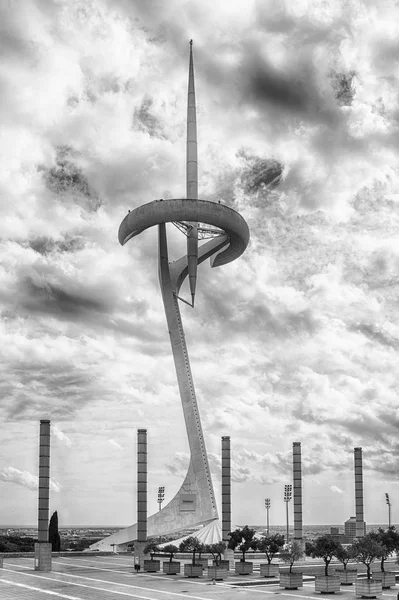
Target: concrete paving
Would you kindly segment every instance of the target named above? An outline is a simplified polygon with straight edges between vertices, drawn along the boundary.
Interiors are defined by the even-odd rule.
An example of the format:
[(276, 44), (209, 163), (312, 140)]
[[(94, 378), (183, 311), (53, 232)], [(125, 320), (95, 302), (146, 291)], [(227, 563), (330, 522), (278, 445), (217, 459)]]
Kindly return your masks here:
[[(310, 574), (305, 577), (303, 588), (296, 590), (283, 590), (275, 579), (260, 578), (258, 561), (256, 562), (254, 575), (242, 577), (231, 574), (226, 581), (214, 584), (206, 578), (188, 579), (182, 575), (168, 576), (161, 573), (151, 574), (134, 572), (133, 556), (115, 555), (116, 556), (64, 557), (53, 557), (53, 571), (46, 573), (34, 571), (33, 558), (4, 558), (4, 567), (0, 569), (0, 600), (44, 600), (48, 599), (83, 600), (122, 600), (126, 599), (149, 600), (180, 600), (184, 598), (195, 600), (228, 600), (236, 598), (240, 600), (255, 600), (262, 596), (280, 595), (281, 600), (318, 600), (331, 600), (331, 595), (315, 593), (313, 580)], [(355, 600), (354, 586), (341, 587), (341, 592), (334, 594), (342, 600)], [(383, 600), (397, 600), (398, 585), (394, 588), (383, 591)]]

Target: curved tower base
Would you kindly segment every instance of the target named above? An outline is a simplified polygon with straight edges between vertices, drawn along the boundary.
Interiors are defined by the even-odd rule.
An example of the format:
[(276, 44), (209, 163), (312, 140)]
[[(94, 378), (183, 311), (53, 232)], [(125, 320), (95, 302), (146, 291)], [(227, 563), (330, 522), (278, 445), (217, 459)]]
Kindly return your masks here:
[[(187, 474), (181, 487), (173, 499), (161, 510), (149, 517), (147, 521), (147, 537), (166, 535), (194, 526), (208, 523), (218, 519), (218, 515), (199, 414), (191, 372), (177, 297), (181, 286), (188, 272), (188, 261), (186, 256), (170, 264), (168, 260), (168, 255), (165, 224), (159, 224), (159, 276), (165, 310), (184, 414), (190, 450), (190, 462)], [(134, 524), (90, 546), (92, 550), (112, 551), (113, 545), (123, 547), (137, 539), (137, 526)], [(198, 264), (225, 248), (229, 241), (225, 234), (207, 242), (198, 249)]]

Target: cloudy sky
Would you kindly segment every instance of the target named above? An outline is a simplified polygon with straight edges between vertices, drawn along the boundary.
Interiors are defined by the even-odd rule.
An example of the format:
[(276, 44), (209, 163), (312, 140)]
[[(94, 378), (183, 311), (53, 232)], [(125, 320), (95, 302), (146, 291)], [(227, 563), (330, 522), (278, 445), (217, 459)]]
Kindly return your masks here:
[[(0, 235), (1, 383), (0, 524), (36, 524), (39, 420), (48, 417), (52, 423), (52, 510), (59, 510), (60, 524), (129, 525), (136, 521), (135, 475), (136, 429), (149, 428), (149, 512), (157, 511), (157, 487), (164, 484), (168, 501), (179, 487), (188, 465), (188, 447), (157, 276), (156, 230), (148, 230), (122, 248), (117, 241), (118, 227), (128, 210), (158, 198), (183, 197), (185, 192), (185, 126), (189, 40), (193, 37), (198, 111), (200, 198), (222, 202), (238, 210), (248, 222), (252, 238), (246, 253), (232, 264), (211, 271), (209, 262), (200, 266), (195, 310), (181, 307), (217, 499), (220, 495), (220, 437), (231, 435), (233, 459), (233, 523), (264, 523), (264, 497), (271, 497), (271, 523), (285, 523), (284, 485), (291, 482), (292, 441), (302, 442), (304, 524), (342, 523), (354, 513), (353, 447), (363, 447), (366, 522), (386, 523), (385, 491), (391, 493), (393, 522), (399, 518), (398, 460), (399, 264), (398, 10), (396, 0), (363, 1), (182, 0), (2, 0), (0, 18)], [(170, 225), (175, 259), (184, 253), (184, 238)]]

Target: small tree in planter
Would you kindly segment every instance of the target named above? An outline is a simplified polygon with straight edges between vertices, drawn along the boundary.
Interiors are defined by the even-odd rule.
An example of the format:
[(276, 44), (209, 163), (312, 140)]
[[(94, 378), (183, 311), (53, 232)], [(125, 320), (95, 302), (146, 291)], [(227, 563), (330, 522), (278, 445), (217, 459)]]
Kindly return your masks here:
[(197, 552), (200, 555), (202, 552), (204, 547), (198, 539), (197, 537), (191, 536), (185, 539), (181, 543), (179, 547), (180, 552), (192, 552), (192, 564), (184, 564), (184, 574), (189, 577), (198, 577), (202, 576), (202, 563), (198, 562), (196, 563), (195, 557)]
[(196, 553), (200, 554), (203, 550), (203, 546), (197, 537), (191, 536), (181, 542), (179, 547), (179, 551), (183, 553), (192, 552), (192, 565), (197, 564), (195, 559)]
[(386, 559), (399, 549), (399, 534), (393, 526), (385, 530), (379, 527), (377, 532), (370, 532), (370, 537), (382, 545), (382, 553), (380, 557), (380, 562), (381, 572), (373, 572), (372, 577), (375, 580), (381, 580), (383, 589), (388, 588), (395, 585), (395, 574), (391, 572), (386, 572), (384, 568), (384, 563)]
[(203, 570), (208, 567), (208, 559), (206, 558), (202, 559), (202, 553), (206, 552), (205, 547), (206, 549), (206, 545), (202, 543), (200, 543), (197, 550), (198, 556), (198, 558), (196, 562), (202, 566)]
[(371, 580), (371, 575), (370, 566), (375, 559), (380, 558), (383, 552), (383, 548), (381, 544), (374, 539), (368, 534), (353, 543), (353, 548), (354, 554), (357, 560), (365, 564), (367, 571), (367, 579), (357, 577), (355, 594), (358, 596), (363, 596), (367, 598), (382, 596), (382, 581)]
[(242, 553), (242, 557), (239, 563), (235, 563), (235, 573), (241, 575), (253, 573), (253, 562), (245, 562), (245, 553), (251, 549), (256, 551), (257, 545), (257, 541), (255, 538), (255, 530), (250, 528), (246, 524), (243, 528), (239, 528), (229, 533), (230, 539), (228, 543), (228, 548), (234, 550), (237, 548)]
[(169, 555), (169, 562), (163, 562), (163, 572), (167, 574), (175, 574), (180, 573), (180, 562), (176, 561), (173, 561), (174, 554), (179, 551), (178, 547), (172, 544), (169, 544), (163, 548), (163, 551)]
[(280, 572), (280, 587), (284, 587), (286, 589), (296, 589), (303, 585), (303, 574), (300, 572), (292, 572), (292, 568), (295, 562), (302, 558), (303, 554), (301, 546), (298, 542), (294, 541), (288, 545), (288, 547), (279, 554), (285, 563), (289, 565), (289, 572)]
[(279, 569), (277, 564), (273, 565), (271, 564), (274, 557), (276, 553), (280, 551), (284, 545), (284, 536), (280, 534), (276, 534), (269, 536), (265, 536), (258, 540), (257, 545), (257, 550), (266, 554), (267, 564), (260, 564), (260, 570), (261, 576), (269, 577), (273, 577), (278, 575)]
[(334, 539), (331, 535), (325, 535), (317, 538), (312, 542), (306, 542), (305, 554), (314, 558), (320, 558), (324, 561), (325, 567), (325, 571), (324, 576), (316, 576), (315, 583), (315, 591), (326, 593), (333, 593), (340, 590), (340, 578), (336, 575), (329, 575), (328, 572), (329, 565), (332, 559), (336, 554), (340, 543)]
[(226, 548), (226, 544), (222, 541), (217, 543), (206, 545), (204, 551), (212, 554), (213, 558), (213, 565), (208, 567), (208, 578), (215, 580), (222, 580), (226, 578), (228, 573), (229, 567), (229, 561), (222, 561), (222, 554)]
[(144, 560), (144, 570), (148, 572), (158, 572), (160, 569), (160, 560), (154, 560), (154, 554), (159, 551), (158, 545), (154, 541), (150, 541), (144, 549), (144, 554), (146, 555), (150, 554), (150, 560)]
[(357, 572), (357, 568), (351, 569), (347, 568), (349, 562), (355, 558), (354, 551), (352, 546), (345, 547), (339, 542), (335, 555), (339, 562), (341, 562), (343, 566), (343, 569), (336, 569), (336, 572), (339, 576), (341, 585), (352, 585), (356, 579)]
[[(219, 567), (222, 561), (222, 554), (226, 547), (226, 545), (223, 541), (215, 543), (206, 545), (204, 551), (205, 552), (212, 554), (213, 558), (214, 565)], [(227, 562), (228, 564), (228, 561), (224, 561)]]

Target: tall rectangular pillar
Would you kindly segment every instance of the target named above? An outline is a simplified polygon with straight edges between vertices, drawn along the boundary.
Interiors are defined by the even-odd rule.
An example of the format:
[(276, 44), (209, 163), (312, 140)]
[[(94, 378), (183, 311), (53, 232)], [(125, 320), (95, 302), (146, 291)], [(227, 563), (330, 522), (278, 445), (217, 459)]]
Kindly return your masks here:
[(301, 442), (293, 442), (293, 492), (294, 514), (294, 540), (302, 544), (303, 533), (302, 530), (302, 487), (301, 464)]
[(52, 546), (49, 542), (49, 535), (48, 531), (49, 523), (49, 504), (50, 482), (50, 420), (40, 420), (40, 427), (39, 450), (39, 467), (38, 490), (38, 541), (35, 545), (35, 570), (42, 571), (51, 571), (52, 566), (51, 559), (51, 554)]
[(363, 499), (363, 484), (362, 461), (362, 448), (357, 446), (354, 450), (354, 463), (355, 485), (355, 505), (356, 527), (356, 538), (363, 537), (365, 534), (364, 510)]
[(135, 545), (135, 557), (138, 557), (141, 569), (144, 567), (144, 553), (143, 551), (147, 541), (147, 429), (138, 429), (137, 432), (137, 541)]
[(230, 447), (230, 436), (223, 436), (222, 439), (222, 539), (225, 543), (229, 541), (229, 532), (231, 532), (231, 470)]
[[(231, 466), (230, 443), (230, 436), (223, 436), (221, 439), (222, 463), (222, 541), (227, 545), (230, 538), (228, 534), (231, 532)], [(234, 569), (234, 551), (226, 547), (224, 554), (224, 559), (229, 561), (231, 569)]]

